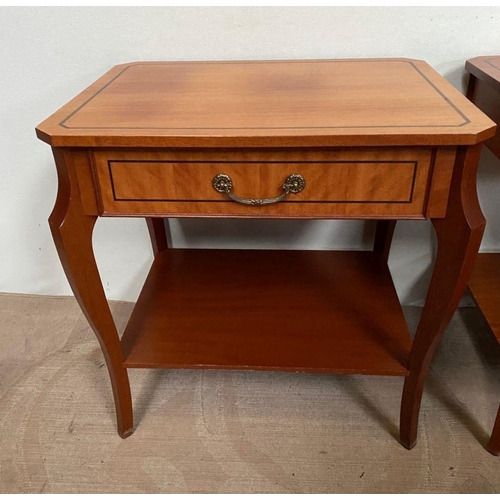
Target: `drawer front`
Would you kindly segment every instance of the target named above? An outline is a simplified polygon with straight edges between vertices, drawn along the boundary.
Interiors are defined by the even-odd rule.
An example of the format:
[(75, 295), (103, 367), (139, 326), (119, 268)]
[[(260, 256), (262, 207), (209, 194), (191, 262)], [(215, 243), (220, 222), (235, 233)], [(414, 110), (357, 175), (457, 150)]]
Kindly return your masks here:
[[(393, 216), (423, 217), (432, 156), (431, 149), (377, 149), (372, 150), (286, 151), (196, 151), (165, 150), (161, 151), (99, 150), (94, 152), (94, 164), (99, 187), (100, 204), (103, 215), (150, 215), (159, 214), (182, 216), (300, 217), (341, 218)], [(214, 189), (213, 180), (219, 173), (229, 177), (232, 183), (231, 193), (244, 200), (264, 200), (284, 194), (283, 185), (289, 174), (299, 174), (306, 184), (301, 192), (288, 194), (277, 204), (245, 204), (234, 201), (225, 193)]]

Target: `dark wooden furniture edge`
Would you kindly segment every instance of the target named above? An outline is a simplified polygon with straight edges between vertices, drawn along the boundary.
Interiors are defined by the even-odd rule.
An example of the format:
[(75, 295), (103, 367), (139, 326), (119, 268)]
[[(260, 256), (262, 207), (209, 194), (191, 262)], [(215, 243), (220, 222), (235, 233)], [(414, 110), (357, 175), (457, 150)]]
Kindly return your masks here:
[[(485, 64), (493, 56), (481, 56), (467, 61), (465, 67), (470, 74), (466, 97), (475, 104), (477, 95), (482, 95), (479, 107), (488, 114), (497, 113), (500, 120), (500, 67), (489, 63), (488, 72), (478, 66)], [(485, 282), (484, 275), (495, 276), (498, 272), (498, 266), (500, 262), (500, 254), (495, 254), (495, 260), (499, 260), (499, 262), (489, 262), (489, 254), (480, 254), (477, 259), (476, 265), (469, 283), (469, 288), (476, 304), (496, 338), (500, 343), (500, 331), (491, 325), (496, 322), (496, 308), (487, 307), (484, 299), (495, 300), (495, 290)], [(487, 445), (487, 450), (494, 455), (500, 455), (500, 405), (490, 439)], [(484, 143), (500, 160), (500, 132), (497, 128), (497, 134)], [(500, 280), (498, 280), (498, 289), (500, 289)], [(500, 295), (497, 295), (498, 300), (500, 304)], [(500, 57), (496, 57), (500, 64)], [(495, 266), (489, 271), (491, 265)]]

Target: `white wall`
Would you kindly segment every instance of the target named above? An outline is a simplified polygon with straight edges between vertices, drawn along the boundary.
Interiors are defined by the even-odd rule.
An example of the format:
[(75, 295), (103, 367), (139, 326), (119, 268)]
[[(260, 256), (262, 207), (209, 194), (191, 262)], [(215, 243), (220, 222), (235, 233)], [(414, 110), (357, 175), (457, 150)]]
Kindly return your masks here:
[[(34, 127), (115, 64), (136, 60), (181, 60), (404, 57), (424, 59), (459, 89), (463, 89), (466, 81), (463, 67), (466, 59), (477, 55), (500, 54), (500, 8), (345, 8), (0, 8), (0, 291), (42, 294), (71, 294), (50, 237), (47, 221), (56, 195), (56, 174), (49, 147), (35, 138)], [(173, 222), (174, 246), (212, 247), (355, 248), (369, 245), (374, 223), (309, 221), (191, 221)], [(100, 219), (94, 234), (96, 254), (109, 299), (135, 300), (152, 259), (144, 220)], [(428, 222), (400, 222), (397, 229), (390, 264), (403, 303), (415, 303), (423, 299), (428, 280), (432, 249), (432, 231)], [(489, 223), (482, 249), (500, 250), (500, 165), (487, 150), (483, 155), (479, 181), (480, 200)]]

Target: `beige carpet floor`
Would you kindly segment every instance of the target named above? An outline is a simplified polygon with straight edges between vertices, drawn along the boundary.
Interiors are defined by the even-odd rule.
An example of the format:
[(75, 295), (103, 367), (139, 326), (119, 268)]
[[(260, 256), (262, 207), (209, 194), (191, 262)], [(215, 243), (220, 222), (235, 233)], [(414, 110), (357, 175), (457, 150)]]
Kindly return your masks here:
[[(352, 492), (477, 492), (492, 493), (500, 491), (500, 460), (484, 450), (500, 398), (500, 349), (475, 308), (462, 309), (455, 315), (436, 356), (423, 400), (418, 444), (411, 452), (400, 447), (397, 438), (402, 378), (383, 377), (336, 376), (251, 372), (130, 370), (137, 431), (126, 441), (116, 435), (113, 404), (107, 373), (99, 346), (73, 298), (0, 295), (1, 366), (0, 371), (0, 492), (51, 493), (138, 492), (313, 492), (317, 493)], [(119, 328), (123, 328), (133, 305), (116, 302), (111, 306)], [(413, 329), (418, 319), (419, 309), (410, 307), (404, 311)]]

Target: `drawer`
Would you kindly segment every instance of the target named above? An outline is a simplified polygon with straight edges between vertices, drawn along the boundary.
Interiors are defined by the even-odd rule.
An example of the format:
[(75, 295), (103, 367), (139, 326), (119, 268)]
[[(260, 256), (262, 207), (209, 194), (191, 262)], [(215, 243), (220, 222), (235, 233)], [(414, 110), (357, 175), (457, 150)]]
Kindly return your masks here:
[[(404, 149), (378, 149), (311, 151), (280, 150), (276, 151), (224, 151), (174, 150), (152, 151), (117, 150), (95, 150), (94, 161), (102, 215), (144, 215), (161, 214), (177, 216), (294, 217), (340, 218), (394, 216), (424, 217), (427, 188), (430, 178), (432, 150), (416, 148)], [(286, 195), (284, 185), (290, 175), (295, 182)], [(230, 193), (236, 201), (223, 191), (224, 183), (231, 186)], [(278, 197), (282, 198), (278, 203), (266, 204)], [(214, 179), (219, 179), (218, 188), (214, 187)]]

